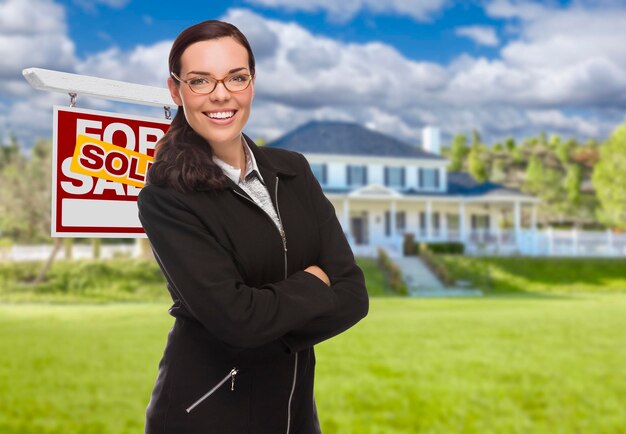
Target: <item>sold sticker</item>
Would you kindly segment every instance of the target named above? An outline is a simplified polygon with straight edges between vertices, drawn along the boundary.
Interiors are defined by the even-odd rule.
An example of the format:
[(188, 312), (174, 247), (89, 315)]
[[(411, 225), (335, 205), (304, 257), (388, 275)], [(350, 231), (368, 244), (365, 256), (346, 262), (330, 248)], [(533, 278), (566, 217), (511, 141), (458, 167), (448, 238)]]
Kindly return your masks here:
[(136, 187), (144, 187), (146, 175), (155, 158), (134, 151), (84, 135), (79, 134), (70, 167), (72, 172), (118, 182)]

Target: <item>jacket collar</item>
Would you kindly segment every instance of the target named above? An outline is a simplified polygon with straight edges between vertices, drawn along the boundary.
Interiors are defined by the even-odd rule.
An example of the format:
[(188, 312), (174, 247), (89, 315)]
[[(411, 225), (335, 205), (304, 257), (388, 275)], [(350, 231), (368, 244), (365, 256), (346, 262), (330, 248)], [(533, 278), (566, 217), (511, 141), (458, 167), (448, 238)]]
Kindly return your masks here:
[(242, 133), (250, 149), (253, 153), (258, 166), (264, 179), (266, 179), (266, 173), (270, 176), (275, 177), (276, 175), (295, 176), (296, 174), (292, 167), (288, 166), (281, 162), (277, 161), (270, 161), (260, 147), (255, 144), (247, 135)]

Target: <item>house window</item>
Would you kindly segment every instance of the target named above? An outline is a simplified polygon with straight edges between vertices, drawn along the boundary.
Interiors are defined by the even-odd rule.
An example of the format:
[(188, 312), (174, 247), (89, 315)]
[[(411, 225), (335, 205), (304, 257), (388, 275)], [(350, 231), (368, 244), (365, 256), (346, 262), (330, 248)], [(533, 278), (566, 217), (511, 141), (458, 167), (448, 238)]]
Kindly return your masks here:
[(406, 227), (406, 215), (405, 211), (401, 211), (396, 213), (396, 227), (398, 231), (404, 231)]
[[(396, 212), (396, 231), (404, 231), (406, 226), (406, 215), (405, 211)], [(390, 224), (391, 222), (390, 211), (385, 211), (385, 235), (390, 237), (391, 233), (391, 229)]]
[(367, 167), (364, 165), (347, 165), (347, 184), (350, 186), (359, 186), (367, 184)]
[(439, 231), (440, 227), (440, 213), (438, 212), (434, 212), (432, 215), (432, 222), (433, 228), (435, 231)]
[(405, 183), (405, 172), (404, 167), (385, 167), (385, 174), (384, 172), (385, 180), (385, 185), (391, 187), (403, 187)]
[(325, 185), (327, 182), (327, 171), (326, 164), (322, 163), (313, 163), (310, 165), (314, 175), (320, 184)]
[(489, 229), (490, 222), (489, 219), (489, 215), (471, 215), (471, 228), (474, 229)]
[[(431, 215), (431, 222), (432, 228), (436, 230), (436, 231), (440, 229), (441, 221), (439, 212), (432, 212)], [(427, 228), (427, 212), (419, 212), (419, 224), (421, 231), (425, 232)]]
[(435, 168), (418, 168), (418, 180), (420, 189), (426, 189), (433, 190), (439, 189), (440, 180), (439, 179), (439, 169)]
[(460, 219), (458, 214), (447, 214), (446, 218), (447, 222), (448, 229), (455, 230), (459, 230), (460, 226)]

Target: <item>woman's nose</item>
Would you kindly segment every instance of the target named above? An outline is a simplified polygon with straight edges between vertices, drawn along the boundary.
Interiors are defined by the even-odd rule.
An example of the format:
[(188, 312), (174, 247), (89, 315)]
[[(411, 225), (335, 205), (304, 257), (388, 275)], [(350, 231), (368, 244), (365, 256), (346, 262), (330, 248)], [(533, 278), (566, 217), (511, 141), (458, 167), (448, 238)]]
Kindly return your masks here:
[(223, 83), (219, 82), (214, 90), (210, 95), (212, 101), (224, 101), (230, 99), (230, 93), (225, 87)]

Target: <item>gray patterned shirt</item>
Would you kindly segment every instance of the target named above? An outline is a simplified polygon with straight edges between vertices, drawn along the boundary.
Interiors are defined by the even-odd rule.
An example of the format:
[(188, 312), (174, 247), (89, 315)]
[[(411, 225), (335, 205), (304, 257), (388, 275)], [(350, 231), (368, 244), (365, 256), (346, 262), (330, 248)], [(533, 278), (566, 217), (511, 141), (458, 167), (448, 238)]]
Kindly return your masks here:
[(223, 170), (224, 174), (243, 189), (254, 201), (258, 205), (269, 215), (274, 222), (282, 236), (284, 235), (282, 225), (279, 219), (266, 186), (258, 168), (254, 155), (243, 138), (242, 139), (243, 147), (246, 154), (246, 170), (244, 180), (241, 180), (241, 169), (230, 165), (213, 154), (212, 160)]

